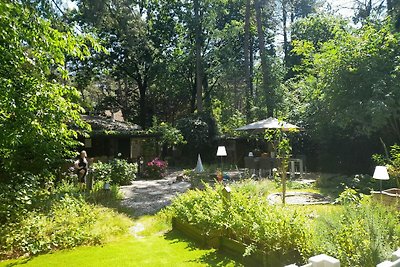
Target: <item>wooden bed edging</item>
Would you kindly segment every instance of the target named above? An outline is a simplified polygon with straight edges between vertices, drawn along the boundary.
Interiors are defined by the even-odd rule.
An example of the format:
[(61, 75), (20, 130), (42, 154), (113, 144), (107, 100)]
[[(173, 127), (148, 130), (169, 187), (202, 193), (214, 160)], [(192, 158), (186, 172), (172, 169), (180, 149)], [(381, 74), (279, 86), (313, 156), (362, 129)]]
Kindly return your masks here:
[(209, 233), (205, 233), (195, 226), (191, 224), (183, 222), (173, 217), (172, 221), (173, 229), (178, 230), (191, 239), (197, 242), (201, 247), (214, 248), (219, 250), (225, 253), (238, 259), (248, 266), (283, 266), (279, 259), (260, 250), (255, 250), (252, 254), (247, 256), (243, 256), (246, 249), (246, 245), (236, 240), (226, 237), (223, 232), (219, 231), (212, 231)]

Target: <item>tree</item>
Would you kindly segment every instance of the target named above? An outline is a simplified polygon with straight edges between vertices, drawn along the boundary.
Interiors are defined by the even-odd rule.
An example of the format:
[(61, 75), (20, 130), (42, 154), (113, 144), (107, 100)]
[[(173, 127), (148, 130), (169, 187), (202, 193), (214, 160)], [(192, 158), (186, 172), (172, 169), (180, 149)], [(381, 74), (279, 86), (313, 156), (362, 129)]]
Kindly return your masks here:
[(194, 13), (195, 41), (195, 47), (196, 69), (196, 75), (195, 82), (196, 80), (197, 108), (198, 113), (203, 111), (203, 82), (202, 71), (203, 73), (202, 60), (201, 51), (203, 46), (202, 43), (203, 36), (202, 35), (202, 25), (201, 20), (202, 22), (199, 0), (193, 0)]
[(283, 46), (282, 46), (284, 54), (284, 61), (286, 67), (289, 63), (290, 43), (290, 25), (293, 25), (297, 19), (307, 17), (307, 16), (316, 12), (316, 8), (318, 4), (318, 0), (281, 0), (277, 2), (279, 2), (278, 9), (280, 8), (281, 16), (282, 27), (283, 37)]
[(371, 20), (375, 20), (383, 15), (385, 9), (384, 8), (385, 0), (355, 0), (354, 6), (355, 12), (353, 19), (354, 22), (356, 23), (360, 22), (364, 24)]
[(366, 24), (360, 30), (347, 31), (342, 29), (338, 29), (333, 39), (320, 44), (320, 49), (316, 50), (309, 42), (302, 42), (296, 43), (294, 51), (304, 56), (303, 63), (306, 67), (307, 73), (300, 76), (296, 86), (302, 89), (308, 103), (305, 112), (309, 122), (313, 121), (323, 133), (323, 128), (328, 129), (335, 127), (347, 130), (349, 134), (361, 136), (369, 136), (375, 133), (400, 140), (400, 114), (399, 106), (400, 92), (398, 88), (400, 82), (399, 77), (399, 63), (397, 57), (399, 53), (399, 35), (392, 33), (390, 23), (386, 22), (382, 25)]
[(159, 144), (162, 148), (161, 155), (160, 154), (161, 159), (165, 159), (166, 153), (167, 155), (167, 150), (175, 146), (183, 144), (186, 144), (186, 141), (181, 133), (181, 131), (176, 128), (165, 122), (160, 122), (160, 124), (155, 116), (153, 119), (153, 125), (150, 129), (149, 127), (148, 133), (153, 134), (159, 135), (159, 141), (158, 139)]
[[(147, 99), (150, 88), (160, 70), (165, 54), (175, 39), (175, 20), (170, 15), (176, 3), (172, 1), (163, 2), (159, 1), (140, 1), (112, 0), (104, 1), (83, 0), (78, 1), (79, 13), (74, 18), (79, 21), (83, 28), (90, 30), (96, 29), (110, 55), (100, 57), (103, 67), (126, 90), (132, 91), (123, 95), (131, 97), (130, 101), (138, 104), (137, 116), (128, 119), (139, 122), (142, 127), (151, 126), (151, 116)], [(128, 110), (127, 114), (136, 114), (132, 110)]]
[(244, 47), (243, 45), (244, 53), (244, 65), (245, 71), (246, 97), (246, 119), (247, 123), (250, 123), (251, 118), (250, 109), (252, 93), (252, 85), (250, 59), (251, 54), (250, 51), (250, 29), (251, 7), (251, 0), (246, 0), (245, 16), (244, 31)]
[(66, 69), (66, 56), (83, 58), (89, 55), (88, 44), (97, 45), (92, 39), (82, 35), (76, 36), (72, 30), (62, 31), (53, 28), (50, 21), (44, 18), (29, 4), (23, 5), (18, 2), (1, 3), (0, 2), (0, 24), (2, 29), (0, 33), (0, 104), (0, 159), (0, 169), (4, 178), (13, 179), (12, 172), (30, 171), (34, 173), (39, 173), (53, 170), (64, 157), (70, 157), (74, 155), (72, 151), (78, 143), (76, 130), (86, 129), (86, 125), (79, 116), (83, 109), (79, 106), (80, 94), (75, 88), (68, 85), (68, 73)]
[(274, 103), (275, 103), (273, 87), (268, 83), (269, 77), (269, 72), (268, 68), (266, 47), (262, 19), (262, 13), (261, 0), (254, 0), (254, 2), (256, 17), (257, 28), (259, 48), (261, 61), (262, 85), (265, 93), (267, 110), (267, 117), (273, 117), (274, 111)]

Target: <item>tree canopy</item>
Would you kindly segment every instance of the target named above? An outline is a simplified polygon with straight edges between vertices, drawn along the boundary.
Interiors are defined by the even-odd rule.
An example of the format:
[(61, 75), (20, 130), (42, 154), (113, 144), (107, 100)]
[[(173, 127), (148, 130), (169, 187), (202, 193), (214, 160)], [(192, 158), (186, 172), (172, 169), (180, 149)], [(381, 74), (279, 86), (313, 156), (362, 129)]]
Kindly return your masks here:
[[(396, 1), (382, 1), (371, 6), (360, 5), (361, 1), (354, 1), (355, 12), (352, 21), (334, 14), (321, 0), (287, 0), (273, 1), (249, 0), (217, 1), (201, 0), (179, 1), (76, 0), (77, 10), (62, 10), (55, 1), (9, 1), (0, 5), (0, 21), (2, 28), (0, 35), (0, 74), (2, 93), (0, 97), (0, 124), (2, 128), (0, 146), (2, 168), (18, 169), (21, 163), (33, 162), (25, 168), (47, 168), (60, 158), (64, 158), (76, 143), (76, 129), (85, 127), (79, 116), (82, 111), (100, 113), (106, 110), (121, 110), (126, 119), (140, 125), (145, 129), (150, 127), (154, 117), (163, 125), (179, 128), (190, 145), (196, 139), (190, 131), (201, 125), (201, 144), (206, 143), (208, 148), (220, 136), (240, 137), (234, 129), (245, 123), (273, 116), (291, 121), (305, 128), (310, 147), (319, 147), (319, 154), (327, 141), (333, 147), (344, 140), (354, 140), (360, 138), (366, 142), (379, 143), (379, 139), (391, 144), (399, 141), (399, 33), (398, 28), (399, 9)], [(96, 37), (104, 49), (94, 42)]]
[(39, 172), (51, 168), (64, 157), (71, 156), (71, 151), (77, 144), (77, 129), (86, 129), (85, 123), (81, 120), (80, 115), (83, 111), (80, 105), (80, 96), (77, 90), (68, 84), (67, 56), (83, 58), (89, 55), (88, 45), (95, 44), (94, 39), (82, 36), (78, 36), (69, 28), (60, 29), (52, 25), (51, 20), (43, 18), (38, 11), (30, 5), (23, 5), (16, 1), (7, 2), (0, 2), (0, 91), (0, 158), (1, 170), (7, 177), (13, 170)]

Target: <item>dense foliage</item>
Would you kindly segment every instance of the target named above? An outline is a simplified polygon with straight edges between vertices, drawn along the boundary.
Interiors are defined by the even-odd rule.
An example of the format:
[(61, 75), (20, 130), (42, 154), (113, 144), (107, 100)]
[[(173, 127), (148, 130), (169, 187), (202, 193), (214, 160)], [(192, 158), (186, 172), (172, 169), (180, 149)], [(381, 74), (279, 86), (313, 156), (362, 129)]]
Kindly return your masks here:
[(214, 189), (207, 185), (204, 191), (192, 190), (176, 198), (168, 209), (172, 216), (180, 220), (197, 226), (205, 232), (213, 231), (242, 242), (248, 247), (247, 253), (253, 253), (256, 249), (264, 251), (269, 256), (279, 258), (280, 264), (299, 263), (304, 263), (308, 257), (323, 253), (338, 258), (343, 266), (373, 266), (385, 260), (400, 244), (400, 228), (398, 224), (399, 211), (374, 203), (368, 196), (361, 199), (356, 194), (355, 190), (346, 190), (339, 198), (344, 205), (343, 207), (326, 207), (329, 211), (316, 215), (317, 208), (313, 209), (291, 206), (273, 206), (266, 201), (265, 192), (259, 192), (260, 188), (252, 182), (244, 182), (232, 188), (230, 200), (225, 198), (222, 192), (223, 186), (217, 185)]
[(129, 163), (124, 159), (120, 159), (116, 158), (104, 163), (99, 161), (93, 164), (91, 168), (93, 177), (95, 181), (101, 181), (106, 182), (117, 185), (129, 185), (132, 181), (136, 179), (137, 167), (137, 163)]
[(94, 44), (93, 39), (83, 35), (77, 36), (67, 27), (54, 27), (50, 21), (44, 18), (30, 5), (24, 5), (17, 1), (3, 1), (0, 5), (0, 23), (1, 27), (0, 40), (0, 101), (0, 169), (2, 178), (13, 179), (9, 172), (16, 171), (20, 172), (24, 170), (38, 173), (46, 169), (52, 170), (63, 158), (72, 156), (71, 151), (77, 144), (77, 129), (86, 129), (85, 124), (80, 117), (82, 109), (79, 103), (80, 95), (76, 89), (67, 84), (68, 72), (66, 68), (66, 57), (72, 57), (83, 58), (89, 55), (88, 44)]
[(366, 197), (359, 202), (357, 201), (348, 202), (344, 209), (339, 212), (334, 212), (322, 217), (318, 218), (316, 228), (317, 228), (315, 249), (322, 253), (325, 253), (339, 259), (342, 266), (353, 266), (357, 267), (368, 266), (374, 266), (386, 259), (390, 258), (391, 253), (400, 245), (400, 228), (398, 222), (398, 211), (372, 202), (370, 198)]
[(304, 262), (312, 253), (312, 249), (310, 240), (312, 233), (305, 215), (287, 208), (283, 208), (269, 205), (267, 201), (250, 192), (246, 193), (239, 190), (232, 190), (230, 202), (224, 198), (222, 192), (223, 186), (218, 186), (214, 189), (207, 185), (204, 191), (195, 190), (182, 195), (175, 199), (170, 209), (175, 217), (183, 221), (196, 225), (206, 232), (212, 230), (224, 231), (224, 235), (235, 239), (244, 243), (248, 246), (248, 253), (251, 254), (254, 249), (259, 249), (264, 251), (273, 257), (279, 258), (282, 263)]
[(116, 187), (111, 188), (110, 192), (105, 192), (101, 182), (95, 183), (93, 190), (89, 193), (83, 193), (82, 189), (71, 183), (65, 182), (61, 183), (56, 186), (49, 184), (45, 189), (36, 183), (38, 177), (30, 177), (26, 175), (24, 179), (19, 181), (25, 183), (18, 185), (0, 184), (1, 191), (0, 196), (0, 221), (2, 226), (0, 230), (0, 259), (27, 256), (84, 245), (98, 244), (103, 243), (114, 237), (125, 234), (131, 223), (129, 219), (109, 209), (88, 203), (113, 203), (120, 197)]
[(24, 255), (29, 256), (50, 251), (71, 248), (81, 245), (88, 245), (99, 244), (107, 241), (109, 237), (126, 233), (130, 221), (122, 216), (112, 211), (105, 208), (96, 207), (88, 204), (82, 199), (66, 195), (61, 198), (49, 204), (48, 209), (44, 212), (26, 212), (20, 220), (3, 224), (0, 230), (0, 258), (15, 257)]

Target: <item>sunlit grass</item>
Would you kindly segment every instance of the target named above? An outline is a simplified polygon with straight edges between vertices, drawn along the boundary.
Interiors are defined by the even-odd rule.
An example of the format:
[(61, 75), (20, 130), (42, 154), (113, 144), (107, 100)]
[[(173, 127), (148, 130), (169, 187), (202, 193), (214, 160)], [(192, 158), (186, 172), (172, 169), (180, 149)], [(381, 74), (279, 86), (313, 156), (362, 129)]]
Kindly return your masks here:
[(131, 235), (117, 238), (110, 238), (112, 241), (100, 246), (80, 247), (70, 250), (59, 251), (54, 253), (30, 258), (0, 262), (0, 267), (20, 265), (27, 266), (94, 266), (98, 267), (105, 266), (242, 266), (231, 259), (216, 252), (216, 249), (201, 249), (197, 247), (195, 243), (187, 239), (178, 232), (171, 230), (171, 224), (166, 214), (160, 213), (153, 216), (143, 216), (134, 221), (130, 231)]
[(26, 266), (94, 266), (98, 267), (119, 266), (243, 266), (236, 263), (232, 260), (219, 254), (213, 249), (199, 249), (190, 241), (186, 239), (176, 232), (170, 232), (167, 234), (158, 236), (154, 235), (144, 238), (127, 237), (111, 243), (102, 246), (92, 247), (81, 247), (71, 250), (58, 252), (27, 259), (7, 261), (0, 263), (0, 267), (21, 265)]

